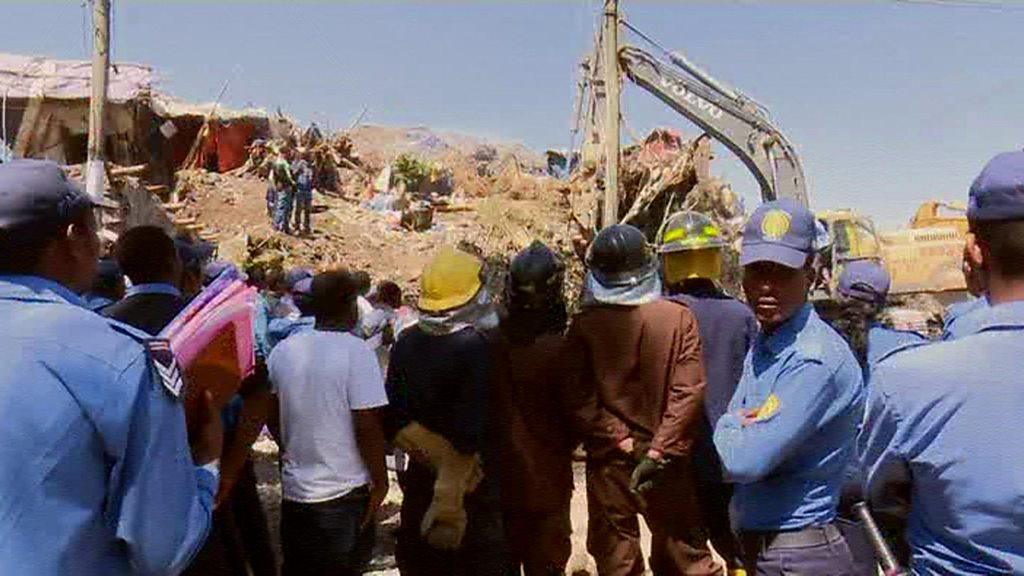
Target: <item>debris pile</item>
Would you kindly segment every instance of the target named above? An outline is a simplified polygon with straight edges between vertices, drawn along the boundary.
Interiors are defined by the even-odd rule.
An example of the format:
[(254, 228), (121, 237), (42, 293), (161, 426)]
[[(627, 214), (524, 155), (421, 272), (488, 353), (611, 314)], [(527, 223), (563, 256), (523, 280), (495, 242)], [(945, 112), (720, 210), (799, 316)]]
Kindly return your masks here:
[(327, 137), (313, 124), (299, 135), (294, 131), (289, 135), (268, 140), (255, 140), (248, 149), (249, 159), (240, 167), (230, 173), (234, 175), (253, 175), (264, 179), (268, 178), (272, 159), (275, 155), (291, 151), (298, 157), (304, 158), (312, 164), (314, 175), (314, 186), (322, 192), (341, 193), (346, 187), (362, 189), (369, 184), (368, 172), (354, 148), (352, 140), (343, 133)]

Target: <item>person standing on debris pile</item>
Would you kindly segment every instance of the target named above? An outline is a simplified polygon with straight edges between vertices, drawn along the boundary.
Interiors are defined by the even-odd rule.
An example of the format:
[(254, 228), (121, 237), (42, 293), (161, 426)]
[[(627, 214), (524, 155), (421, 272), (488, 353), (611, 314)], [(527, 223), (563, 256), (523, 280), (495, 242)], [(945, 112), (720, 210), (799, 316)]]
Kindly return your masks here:
[(86, 310), (76, 292), (86, 291), (94, 280), (100, 246), (93, 200), (68, 181), (58, 165), (49, 161), (17, 160), (0, 166), (0, 316), (5, 320), (0, 345), (0, 418), (4, 422), (0, 450), (0, 574), (51, 576), (70, 574), (93, 576), (179, 573), (201, 547), (209, 531), (219, 475), (221, 431), (220, 418), (211, 409), (194, 425), (195, 436), (189, 439), (183, 407), (183, 383), (167, 342)]
[(310, 152), (301, 147), (298, 151), (298, 158), (292, 163), (291, 168), (296, 184), (294, 227), (296, 233), (311, 234), (311, 216), (314, 182), (314, 171), (311, 163)]
[(124, 274), (115, 260), (108, 258), (99, 259), (97, 277), (91, 288), (83, 296), (88, 309), (98, 312), (104, 308), (122, 299), (126, 290)]
[(668, 297), (688, 306), (696, 318), (701, 339), (707, 378), (704, 400), (704, 417), (700, 423), (704, 431), (693, 454), (702, 498), (702, 505), (713, 546), (726, 562), (730, 573), (739, 573), (742, 567), (739, 544), (731, 527), (729, 508), (732, 486), (724, 481), (720, 462), (712, 440), (714, 424), (725, 413), (742, 374), (744, 359), (757, 333), (757, 324), (753, 314), (747, 306), (726, 294), (719, 286), (726, 243), (718, 227), (705, 215), (691, 211), (683, 211), (669, 217), (659, 240), (659, 252), (662, 256), (662, 273)]
[(270, 179), (275, 191), (275, 202), (274, 229), (285, 234), (290, 234), (291, 215), (293, 210), (296, 186), (290, 163), (293, 154), (290, 148), (276, 154), (271, 166)]
[(1021, 506), (1024, 484), (1020, 468), (1024, 453), (1024, 444), (1013, 440), (1020, 437), (1019, 410), (1024, 400), (1021, 365), (1024, 354), (1024, 187), (1024, 152), (1015, 151), (994, 156), (973, 183), (969, 191), (967, 250), (972, 266), (982, 272), (990, 306), (971, 317), (972, 330), (951, 341), (900, 350), (881, 360), (872, 374), (868, 409), (859, 443), (866, 477), (864, 491), (877, 512), (906, 517), (912, 555), (911, 572), (916, 575), (945, 574), (1024, 574), (1024, 531), (1021, 527)]
[(760, 332), (745, 360), (742, 377), (724, 415), (716, 423), (714, 440), (727, 479), (735, 484), (732, 506), (740, 536), (747, 573), (767, 576), (788, 574), (853, 575), (851, 552), (834, 520), (846, 471), (854, 456), (854, 439), (863, 413), (864, 393), (861, 368), (843, 339), (817, 315), (807, 298), (814, 279), (815, 219), (809, 210), (793, 200), (781, 200), (762, 204), (745, 224), (740, 261), (746, 298), (760, 324)]
[(175, 243), (161, 228), (154, 226), (140, 226), (127, 230), (118, 240), (113, 250), (118, 263), (133, 285), (126, 291), (125, 299), (103, 309), (104, 316), (118, 320), (155, 336), (177, 316), (187, 304), (179, 288), (182, 265)]
[(563, 363), (567, 400), (574, 424), (587, 450), (588, 550), (595, 559), (600, 575), (637, 575), (645, 573), (637, 514), (643, 514), (652, 532), (650, 568), (657, 575), (722, 573), (708, 549), (708, 533), (703, 519), (692, 457), (702, 429), (705, 375), (697, 323), (687, 305), (662, 298), (657, 259), (641, 231), (629, 225), (613, 225), (601, 231), (588, 249), (585, 308), (571, 321)]
[(385, 460), (386, 445), (381, 410), (387, 403), (382, 376), (375, 356), (364, 341), (351, 334), (357, 317), (355, 300), (359, 284), (349, 271), (337, 270), (317, 275), (312, 282), (316, 326), (284, 341), (272, 352), (269, 363), (271, 382), (279, 400), (279, 415), (270, 429), (280, 429), (283, 498), (281, 528), (284, 576), (337, 574), (354, 576), (361, 573), (372, 552), (375, 516), (389, 489)]
[(512, 259), (506, 285), (505, 302), (508, 313), (493, 336), (493, 374), (494, 418), (498, 423), (502, 505), (512, 573), (519, 574), (520, 567), (526, 576), (551, 576), (563, 574), (571, 553), (570, 501), (573, 488), (572, 457), (574, 445), (572, 432), (566, 420), (560, 371), (568, 315), (563, 295), (564, 266), (558, 257), (543, 243), (536, 241)]
[(484, 281), (483, 261), (455, 248), (443, 248), (426, 266), (421, 277), (420, 323), (404, 332), (392, 349), (386, 382), (389, 404), (386, 423), (394, 445), (413, 457), (407, 469), (399, 478), (403, 493), (400, 527), (397, 534), (396, 560), (402, 576), (504, 576), (506, 565), (502, 520), (492, 444), (487, 427), (491, 358), (485, 332), (497, 326), (497, 316)]

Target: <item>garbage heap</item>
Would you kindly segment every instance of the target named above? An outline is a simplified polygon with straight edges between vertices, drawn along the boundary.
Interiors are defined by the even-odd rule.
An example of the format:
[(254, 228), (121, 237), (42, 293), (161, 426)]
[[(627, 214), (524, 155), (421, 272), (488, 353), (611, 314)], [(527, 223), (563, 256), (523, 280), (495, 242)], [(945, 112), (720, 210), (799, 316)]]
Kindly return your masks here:
[[(727, 242), (737, 248), (745, 213), (742, 201), (726, 181), (711, 175), (712, 148), (707, 134), (687, 141), (678, 131), (665, 128), (654, 129), (641, 143), (624, 148), (620, 164), (619, 201), (618, 210), (619, 222), (631, 224), (641, 229), (652, 243), (657, 242), (661, 228), (672, 213), (682, 210), (695, 210), (708, 215), (722, 231)], [(605, 187), (604, 158), (584, 159), (581, 166), (561, 189), (570, 206), (570, 215), (574, 229), (574, 243), (578, 257), (584, 258), (586, 248), (598, 229)], [(738, 294), (740, 273), (736, 250), (729, 250), (723, 273), (723, 283), (728, 291)]]

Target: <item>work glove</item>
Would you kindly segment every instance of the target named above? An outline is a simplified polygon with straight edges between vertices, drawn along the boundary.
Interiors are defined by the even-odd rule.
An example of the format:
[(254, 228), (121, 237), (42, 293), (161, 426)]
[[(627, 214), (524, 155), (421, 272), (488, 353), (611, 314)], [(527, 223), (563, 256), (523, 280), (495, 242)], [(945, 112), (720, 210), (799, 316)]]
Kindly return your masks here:
[(643, 495), (648, 492), (657, 485), (664, 471), (669, 464), (669, 460), (664, 458), (660, 459), (655, 459), (645, 455), (640, 460), (634, 469), (631, 477), (630, 490), (636, 494)]

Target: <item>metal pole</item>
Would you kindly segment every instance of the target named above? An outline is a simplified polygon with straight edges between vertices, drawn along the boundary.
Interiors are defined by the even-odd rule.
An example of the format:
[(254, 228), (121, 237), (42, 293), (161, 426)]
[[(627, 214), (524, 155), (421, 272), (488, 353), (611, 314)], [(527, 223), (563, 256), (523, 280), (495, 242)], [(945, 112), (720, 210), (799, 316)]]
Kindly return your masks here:
[(86, 191), (93, 198), (101, 198), (104, 193), (104, 124), (109, 70), (110, 0), (91, 0), (93, 8), (93, 52), (87, 157), (86, 180)]
[(602, 228), (618, 223), (619, 186), (620, 120), (620, 82), (618, 55), (618, 0), (605, 0), (604, 63), (606, 99), (605, 144), (606, 148), (606, 165), (604, 203), (602, 214)]

